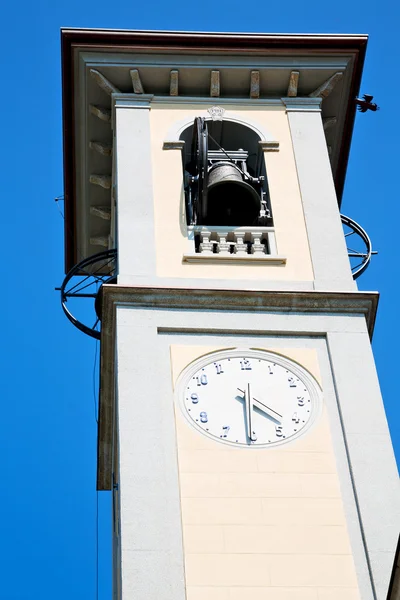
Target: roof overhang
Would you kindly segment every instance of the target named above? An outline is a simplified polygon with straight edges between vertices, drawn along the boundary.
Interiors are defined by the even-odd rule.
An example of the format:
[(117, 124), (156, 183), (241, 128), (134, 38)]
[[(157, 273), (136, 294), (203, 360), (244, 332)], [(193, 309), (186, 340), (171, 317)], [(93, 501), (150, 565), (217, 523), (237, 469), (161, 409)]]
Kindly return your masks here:
[[(334, 126), (326, 130), (327, 142), (331, 150), (331, 162), (339, 203), (342, 196), (356, 109), (354, 100), (359, 90), (367, 42), (367, 35), (289, 35), (185, 32), (65, 29), (61, 31), (63, 87), (64, 179), (65, 216), (65, 266), (67, 271), (80, 260), (101, 250), (92, 245), (91, 239), (102, 239), (110, 225), (93, 214), (93, 207), (110, 204), (110, 190), (109, 181), (112, 168), (112, 160), (109, 152), (103, 152), (112, 142), (111, 125), (90, 112), (90, 106), (100, 107), (106, 116), (111, 104), (113, 92), (130, 94), (134, 92), (131, 70), (138, 70), (145, 94), (151, 94), (155, 101), (181, 102), (185, 99), (202, 98), (216, 104), (229, 98), (249, 103), (264, 103), (286, 97), (291, 71), (300, 72), (297, 96), (308, 96), (336, 73), (342, 73), (340, 80), (322, 103), (322, 116), (326, 119), (334, 117)], [(221, 72), (221, 93), (219, 98), (210, 98), (210, 72), (215, 69)], [(249, 86), (251, 71), (259, 71), (260, 85), (258, 98), (249, 98)], [(179, 70), (179, 96), (171, 96), (170, 70)], [(94, 173), (105, 178), (100, 185), (92, 185), (89, 178)], [(89, 150), (89, 144), (94, 141), (100, 142), (100, 153)], [(105, 78), (106, 82), (102, 87), (93, 75), (93, 70)]]

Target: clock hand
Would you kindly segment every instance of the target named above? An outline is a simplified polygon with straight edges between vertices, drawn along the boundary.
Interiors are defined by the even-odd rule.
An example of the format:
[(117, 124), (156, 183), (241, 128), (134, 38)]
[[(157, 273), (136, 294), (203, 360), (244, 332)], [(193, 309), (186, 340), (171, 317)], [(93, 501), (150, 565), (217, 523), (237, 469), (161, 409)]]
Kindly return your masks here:
[(255, 398), (253, 398), (254, 402), (254, 404), (257, 408), (273, 418), (275, 420), (281, 423), (280, 419), (282, 418), (282, 415), (281, 415), (269, 407), (259, 400)]
[(251, 393), (251, 388), (250, 383), (247, 383), (245, 390), (239, 390), (244, 396), (246, 416), (246, 421), (247, 437), (252, 441), (256, 441), (257, 438), (255, 434), (252, 429), (252, 421), (253, 399)]
[[(278, 413), (259, 400), (253, 397), (253, 404), (260, 410), (272, 418), (280, 423), (281, 423), (280, 419), (282, 418), (282, 415)], [(236, 388), (243, 394), (245, 394), (245, 392), (239, 388)]]

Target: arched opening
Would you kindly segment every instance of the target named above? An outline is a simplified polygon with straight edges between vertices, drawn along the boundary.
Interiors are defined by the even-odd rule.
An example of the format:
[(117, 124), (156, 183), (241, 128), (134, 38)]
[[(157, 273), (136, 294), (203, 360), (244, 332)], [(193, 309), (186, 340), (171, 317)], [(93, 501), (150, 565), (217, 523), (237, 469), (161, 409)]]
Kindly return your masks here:
[(219, 120), (196, 118), (193, 125), (186, 127), (180, 135), (180, 140), (184, 141), (183, 166), (187, 225), (241, 227), (246, 226), (271, 227), (273, 223), (264, 155), (259, 143), (260, 137), (257, 132), (243, 124), (225, 119)]

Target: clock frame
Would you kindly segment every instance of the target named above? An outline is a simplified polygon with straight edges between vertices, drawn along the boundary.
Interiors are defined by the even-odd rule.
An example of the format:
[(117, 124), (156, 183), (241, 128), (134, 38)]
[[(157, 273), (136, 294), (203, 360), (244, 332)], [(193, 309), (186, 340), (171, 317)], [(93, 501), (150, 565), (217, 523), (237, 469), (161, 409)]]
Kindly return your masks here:
[[(322, 410), (322, 396), (320, 386), (312, 375), (303, 367), (292, 360), (277, 353), (257, 348), (231, 348), (206, 354), (193, 361), (180, 374), (176, 388), (176, 400), (185, 419), (196, 431), (217, 442), (240, 448), (274, 448), (291, 442), (305, 435), (314, 424)], [(226, 391), (224, 385), (224, 378), (226, 382)]]

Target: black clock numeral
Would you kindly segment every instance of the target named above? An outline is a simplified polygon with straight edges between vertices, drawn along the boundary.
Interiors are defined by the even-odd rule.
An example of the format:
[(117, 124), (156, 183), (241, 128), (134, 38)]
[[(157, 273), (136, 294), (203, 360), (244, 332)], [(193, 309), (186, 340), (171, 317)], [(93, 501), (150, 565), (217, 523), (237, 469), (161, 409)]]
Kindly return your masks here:
[(245, 358), (240, 361), (241, 369), (242, 370), (252, 370), (252, 367), (250, 361), (247, 359)]
[(283, 437), (283, 426), (279, 425), (276, 425), (275, 428), (276, 437), (280, 438)]
[(300, 421), (300, 417), (299, 419), (298, 415), (296, 411), (294, 414), (293, 412), (292, 421), (294, 421), (297, 425)]
[(298, 396), (297, 399), (298, 402), (298, 406), (302, 407), (303, 405), (304, 407), (305, 401), (304, 397), (300, 396)]
[(223, 426), (222, 429), (222, 435), (220, 437), (226, 438), (229, 432), (230, 428), (230, 426)]
[(294, 377), (288, 377), (289, 386), (292, 387), (297, 387), (297, 383), (295, 381)]
[(222, 367), (221, 363), (214, 363), (216, 368), (217, 375), (218, 375), (224, 372), (222, 368)]

